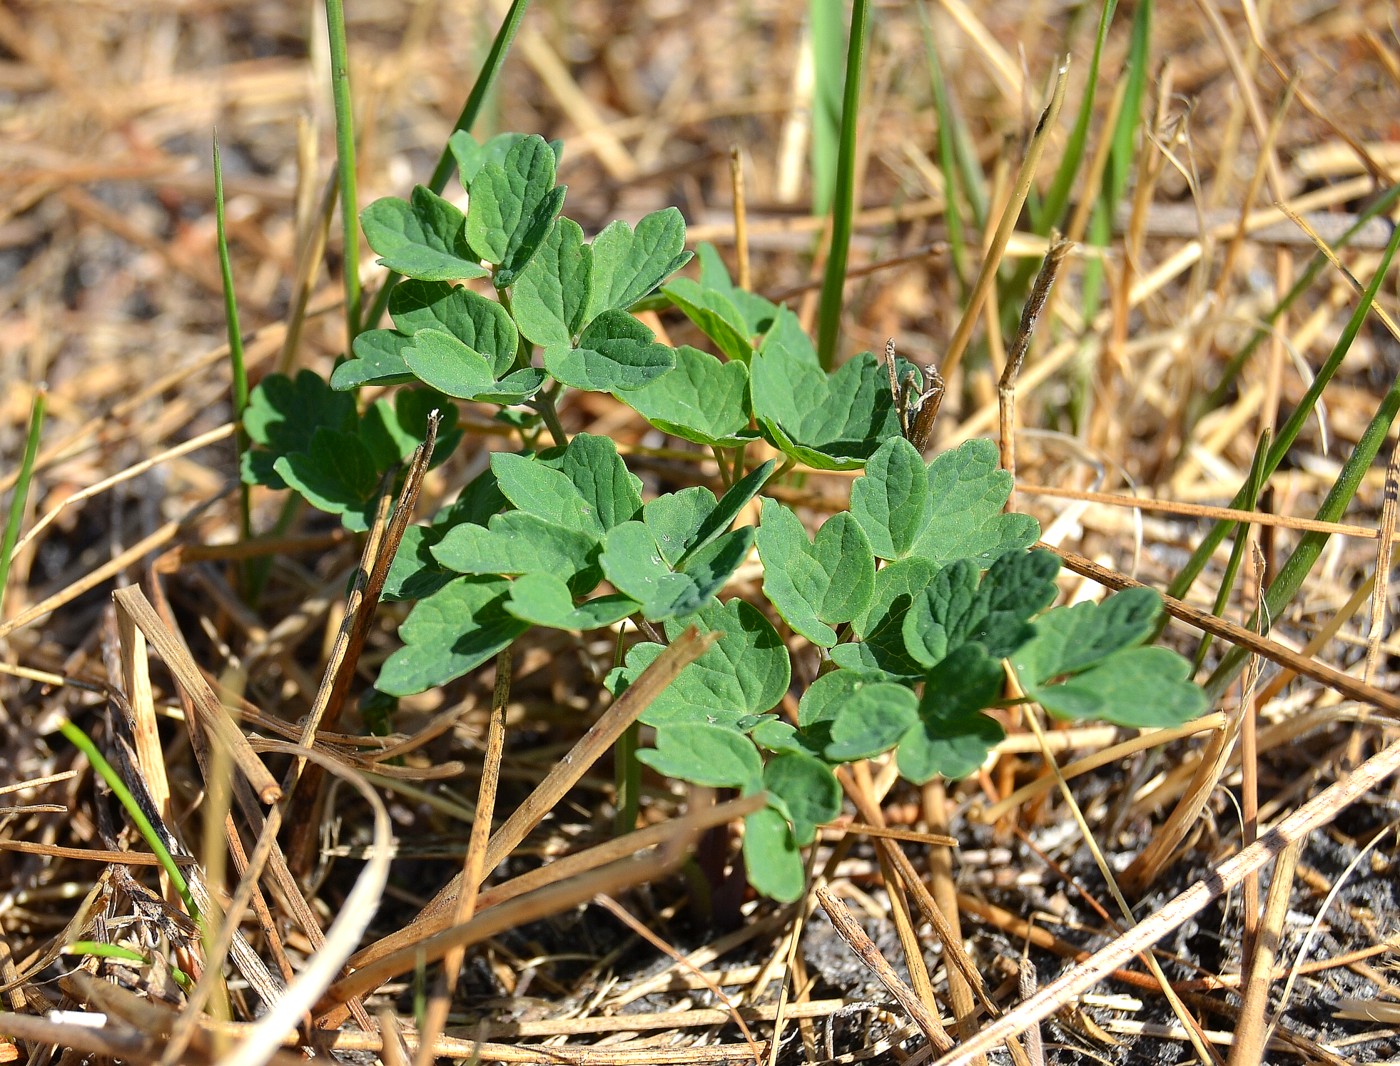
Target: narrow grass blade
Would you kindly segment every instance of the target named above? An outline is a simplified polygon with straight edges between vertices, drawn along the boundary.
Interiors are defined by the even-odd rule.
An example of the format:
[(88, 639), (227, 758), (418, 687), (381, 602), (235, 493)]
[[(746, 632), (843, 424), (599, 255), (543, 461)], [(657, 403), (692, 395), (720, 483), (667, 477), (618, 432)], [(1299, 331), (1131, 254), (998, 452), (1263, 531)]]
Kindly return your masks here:
[[(234, 421), (238, 424), (235, 445), (238, 467), (242, 468), (243, 455), (248, 446), (247, 434), (242, 427), (242, 419), (250, 398), (241, 330), (227, 237), (224, 190), (220, 147), (216, 134), (213, 140), (213, 157), (216, 240), (220, 267), (230, 359)], [(241, 535), (244, 540), (251, 538), (251, 521), (250, 486), (240, 481), (240, 515)]]
[(200, 924), (201, 914), (186, 880), (160, 836), (125, 783), (97, 748), (91, 739), (69, 720), (65, 719), (58, 726), (66, 738), (86, 756), (94, 769), (110, 787), (178, 892), (191, 918)]
[(844, 5), (826, 0), (809, 0), (810, 43), (813, 63), (812, 135), (811, 146), (812, 188), (812, 208), (814, 216), (830, 212), (836, 189), (843, 93), (841, 77), (844, 34)]
[[(505, 58), (529, 7), (531, 0), (513, 0), (511, 5), (492, 43), (482, 68), (454, 125), (453, 133), (459, 130), (469, 131), (475, 124), (504, 64)], [(390, 272), (379, 290), (361, 325), (361, 331), (375, 328), (387, 307), (390, 292), (400, 279), (400, 275)], [(433, 192), (441, 194), (455, 168), (455, 161), (449, 148), (445, 145), (428, 183)]]
[(1046, 236), (1052, 228), (1064, 229), (1064, 218), (1070, 195), (1081, 166), (1085, 159), (1089, 129), (1093, 119), (1103, 49), (1116, 7), (1117, 0), (1103, 0), (1093, 52), (1085, 83), (1085, 91), (1072, 129), (1065, 146), (1060, 165), (1044, 198), (1032, 212), (1034, 233)]
[[(1234, 543), (1213, 606), (1213, 614), (1222, 617), (1238, 576), (1248, 542), (1247, 529), (1240, 527), (1236, 530)], [(1272, 434), (1267, 428), (1257, 444), (1245, 489), (1244, 505), (1247, 510), (1255, 510), (1264, 485), (1264, 468)], [(1203, 637), (1194, 660), (1195, 671), (1200, 671), (1212, 641), (1212, 634), (1206, 632)]]
[(13, 555), (19, 535), (37, 455), (46, 406), (47, 390), (42, 384), (36, 392), (33, 400), (25, 449), (10, 504), (3, 540), (0, 544), (0, 619), (3, 619), (3, 602)]
[[(1340, 366), (1369, 312), (1375, 296), (1389, 270), (1393, 258), (1400, 244), (1400, 227), (1394, 233), (1383, 254), (1375, 273), (1328, 357), (1324, 362), (1293, 412), (1281, 427), (1265, 462), (1264, 475), (1266, 479), (1272, 475), (1292, 446), (1305, 422), (1311, 417), (1318, 400)], [(1234, 521), (1222, 521), (1213, 526), (1167, 589), (1169, 595), (1181, 599), (1202, 571), (1215, 550), (1236, 525)], [(1229, 505), (1238, 508), (1246, 498), (1243, 487)]]
[(825, 267), (818, 320), (818, 356), (822, 368), (829, 372), (834, 366), (840, 332), (840, 325), (855, 196), (854, 183), (859, 102), (869, 22), (869, 0), (854, 0), (851, 29), (848, 44), (836, 176), (831, 215), (831, 244)]
[(325, 4), (328, 32), (336, 131), (337, 166), (342, 224), (346, 335), (347, 350), (360, 331), (361, 313), (361, 297), (359, 277), (359, 230), (355, 151), (355, 130), (350, 88), (343, 0), (326, 0)]

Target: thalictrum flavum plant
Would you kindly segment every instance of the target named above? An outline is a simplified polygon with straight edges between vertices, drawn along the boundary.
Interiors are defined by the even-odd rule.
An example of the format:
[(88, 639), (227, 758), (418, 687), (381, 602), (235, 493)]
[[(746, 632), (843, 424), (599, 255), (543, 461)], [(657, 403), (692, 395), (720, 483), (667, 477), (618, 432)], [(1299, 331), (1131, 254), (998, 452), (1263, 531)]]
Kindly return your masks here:
[[(296, 491), (355, 530), (368, 528), (382, 483), (422, 439), (431, 410), (442, 411), (437, 460), (460, 442), (456, 401), (486, 404), (523, 435), (523, 450), (492, 453), (489, 467), (425, 524), (409, 528), (390, 572), (385, 596), (414, 603), (376, 683), (380, 693), (401, 697), (447, 683), (479, 667), (535, 626), (585, 632), (639, 619), (651, 635), (671, 639), (691, 623), (720, 636), (640, 717), (656, 739), (636, 757), (660, 774), (711, 787), (766, 793), (769, 805), (747, 819), (743, 848), (750, 882), (769, 897), (793, 901), (804, 890), (801, 850), (840, 809), (836, 766), (892, 751), (903, 776), (914, 783), (972, 773), (1004, 734), (987, 710), (1003, 704), (1008, 661), (1028, 697), (1063, 719), (1101, 719), (1131, 727), (1176, 725), (1202, 713), (1206, 700), (1180, 655), (1147, 645), (1162, 610), (1156, 594), (1137, 588), (1095, 603), (1053, 608), (1058, 557), (1033, 547), (1040, 530), (1032, 517), (1003, 511), (1012, 485), (991, 442), (976, 439), (927, 461), (906, 438), (888, 367), (866, 352), (827, 373), (792, 311), (735, 286), (715, 249), (701, 246), (696, 278), (674, 276), (692, 259), (677, 209), (611, 224), (591, 240), (561, 211), (566, 191), (555, 182), (559, 148), (537, 136), (501, 135), (482, 143), (459, 131), (449, 142), (469, 204), (465, 212), (427, 188), (372, 204), (360, 215), (365, 236), (383, 265), (403, 276), (387, 298), (392, 327), (363, 332), (327, 381), (310, 372), (265, 379), (254, 392), (244, 423), (254, 447), (244, 457), (246, 481)], [(580, 433), (567, 440), (554, 411), (563, 390), (609, 392), (661, 432), (714, 450), (727, 488), (720, 496), (698, 485), (644, 500), (642, 483), (608, 437)], [(848, 511), (830, 516), (812, 535), (790, 507), (764, 494), (778, 462), (749, 460), (751, 445), (813, 470), (857, 470)], [(631, 311), (642, 301), (678, 307), (712, 343), (714, 351), (664, 345)], [(794, 683), (782, 625), (812, 644), (821, 669), (800, 695), (796, 722), (774, 711)], [(763, 595), (754, 602), (718, 596), (755, 548), (764, 570)], [(663, 650), (651, 639), (629, 647), (607, 681), (619, 693)], [(367, 385), (403, 387), (361, 411), (348, 390)], [(920, 371), (901, 360), (895, 375), (919, 393)], [(753, 500), (760, 499), (758, 527), (734, 523)]]

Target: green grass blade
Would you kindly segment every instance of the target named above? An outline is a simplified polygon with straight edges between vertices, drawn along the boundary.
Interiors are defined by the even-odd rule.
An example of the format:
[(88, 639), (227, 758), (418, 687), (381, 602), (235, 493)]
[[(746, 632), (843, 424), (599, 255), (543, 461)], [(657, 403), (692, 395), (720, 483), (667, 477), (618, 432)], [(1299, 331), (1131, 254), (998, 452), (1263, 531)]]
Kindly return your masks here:
[(1129, 53), (1125, 62), (1126, 89), (1124, 99), (1113, 134), (1113, 143), (1106, 169), (1103, 192), (1110, 214), (1125, 193), (1129, 176), (1136, 162), (1136, 145), (1138, 129), (1141, 124), (1150, 55), (1153, 2), (1144, 0), (1134, 13)]
[[(474, 126), (503, 67), (505, 58), (529, 7), (531, 0), (514, 0), (493, 41), (481, 70), (454, 125), (453, 133), (459, 130), (469, 131)], [(379, 289), (361, 324), (361, 331), (375, 328), (385, 312), (391, 291), (402, 277), (391, 271)], [(428, 183), (434, 193), (441, 194), (455, 168), (455, 160), (449, 148), (445, 145)]]
[[(1375, 273), (1328, 357), (1318, 370), (1301, 400), (1281, 428), (1265, 462), (1264, 478), (1272, 476), (1296, 439), (1307, 419), (1311, 417), (1318, 400), (1340, 366), (1368, 314), (1376, 293), (1387, 273), (1400, 241), (1400, 228), (1396, 228), (1387, 246)], [(1178, 598), (1182, 598), (1202, 571), (1215, 550), (1236, 525), (1233, 521), (1225, 520), (1215, 524), (1167, 589), (1168, 594)], [(1238, 508), (1245, 500), (1245, 491), (1243, 487), (1229, 505)]]
[[(1213, 614), (1222, 617), (1236, 582), (1248, 541), (1245, 527), (1237, 530), (1232, 548), (1213, 607)], [(1256, 508), (1264, 483), (1264, 464), (1269, 451), (1271, 432), (1266, 429), (1257, 444), (1245, 489), (1244, 508), (1252, 511)], [(1212, 642), (1212, 635), (1208, 631), (1203, 637), (1194, 660), (1195, 672), (1201, 669)]]
[(812, 207), (815, 216), (830, 211), (836, 189), (842, 110), (843, 89), (841, 80), (843, 44), (845, 40), (844, 5), (826, 0), (809, 0), (809, 20), (813, 69), (813, 103), (811, 123)]
[(948, 90), (941, 60), (928, 16), (923, 6), (916, 4), (928, 64), (930, 81), (938, 122), (938, 163), (944, 179), (945, 211), (951, 260), (965, 299), (971, 271), (963, 213), (965, 201), (975, 220), (973, 225), (981, 227), (978, 201), (985, 209), (985, 195), (976, 198), (973, 192), (983, 193), (979, 176), (969, 180), (962, 170), (960, 154), (963, 150), (967, 133)]
[(1103, 49), (1116, 7), (1117, 0), (1103, 0), (1094, 48), (1085, 84), (1086, 88), (1072, 129), (1066, 144), (1060, 165), (1044, 198), (1033, 212), (1033, 232), (1047, 236), (1052, 228), (1064, 229), (1064, 218), (1076, 177), (1082, 164), (1087, 160), (1086, 148), (1090, 126), (1092, 122)]
[[(1400, 409), (1400, 378), (1393, 382), (1316, 514), (1317, 520), (1331, 522), (1340, 521), (1385, 441)], [(1297, 545), (1265, 592), (1264, 605), (1267, 617), (1278, 617), (1297, 593), (1328, 541), (1330, 534), (1309, 531), (1302, 534)], [(1237, 677), (1247, 663), (1249, 654), (1247, 649), (1236, 647), (1226, 654), (1204, 687), (1213, 700)], [(1378, 279), (1386, 272), (1383, 268), (1378, 274)]]
[(831, 244), (825, 267), (818, 320), (818, 355), (821, 366), (828, 372), (834, 367), (840, 333), (840, 324), (855, 198), (854, 183), (859, 102), (869, 24), (869, 0), (855, 0), (848, 43), (835, 188), (831, 214)]
[(346, 338), (347, 349), (361, 330), (361, 295), (359, 277), (359, 231), (355, 152), (355, 130), (350, 88), (343, 0), (326, 0), (325, 5), (330, 53), (336, 133), (337, 166), (342, 224)]
[(193, 898), (186, 880), (163, 841), (124, 782), (88, 736), (69, 720), (65, 719), (59, 723), (59, 729), (67, 739), (85, 755), (94, 769), (110, 787), (178, 892), (192, 919), (202, 925), (201, 913)]
[(14, 488), (3, 538), (0, 542), (0, 619), (3, 619), (3, 603), (13, 556), (23, 518), (37, 455), (46, 406), (47, 390), (42, 384), (36, 391), (33, 401), (25, 449)]
[[(226, 230), (225, 201), (220, 147), (216, 134), (213, 140), (213, 156), (216, 238), (230, 356), (234, 421), (238, 424), (235, 446), (239, 469), (249, 442), (241, 422), (249, 399), (248, 379)], [(240, 482), (240, 515), (241, 535), (244, 540), (251, 538), (251, 486)]]

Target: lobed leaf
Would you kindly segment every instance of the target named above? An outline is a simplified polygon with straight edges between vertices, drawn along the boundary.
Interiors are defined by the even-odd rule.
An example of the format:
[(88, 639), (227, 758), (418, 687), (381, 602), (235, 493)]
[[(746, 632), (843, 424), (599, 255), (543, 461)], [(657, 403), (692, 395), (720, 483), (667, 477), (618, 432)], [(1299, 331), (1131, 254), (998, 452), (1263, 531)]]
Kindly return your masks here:
[(801, 898), (806, 888), (805, 869), (792, 830), (786, 818), (773, 807), (765, 807), (745, 818), (745, 830), (742, 849), (748, 881), (761, 894), (781, 902), (794, 902)]
[(511, 584), (505, 577), (460, 577), (417, 603), (398, 630), (404, 646), (392, 653), (382, 666), (376, 688), (389, 695), (407, 696), (444, 684), (473, 670), (508, 646), (527, 629), (529, 624), (514, 618), (503, 609)]
[(588, 391), (607, 392), (625, 392), (644, 387), (672, 371), (676, 364), (676, 356), (672, 349), (655, 341), (655, 334), (633, 316), (618, 310), (606, 310), (592, 320), (581, 336), (577, 348), (563, 344), (546, 347), (543, 356), (545, 368), (564, 385)]
[(520, 620), (545, 627), (582, 632), (612, 625), (636, 611), (639, 604), (625, 596), (617, 594), (603, 596), (575, 605), (573, 593), (565, 582), (552, 572), (530, 572), (514, 580), (504, 609)]
[(510, 314), (497, 302), (463, 287), (444, 284), (405, 280), (392, 290), (389, 300), (389, 312), (397, 330), (410, 337), (425, 329), (439, 330), (448, 333), (468, 347), (484, 356), (491, 365), (494, 377), (503, 374), (513, 365), (520, 336)]
[(677, 208), (671, 207), (644, 216), (634, 229), (621, 219), (610, 223), (592, 242), (592, 277), (585, 322), (589, 322), (608, 310), (624, 310), (649, 294), (690, 259), (692, 255), (684, 250), (685, 228), (683, 217)]
[(456, 207), (424, 186), (414, 187), (409, 202), (396, 198), (382, 198), (363, 210), (360, 217), (361, 227), (370, 246), (380, 257), (380, 264), (407, 277), (428, 281), (445, 281), (477, 278), (488, 275), (468, 240), (466, 218)]
[(763, 764), (755, 747), (744, 735), (724, 727), (700, 722), (674, 722), (657, 729), (656, 748), (637, 751), (638, 759), (663, 775), (714, 788), (734, 788), (746, 793), (761, 791), (763, 787)]
[(874, 757), (894, 747), (918, 720), (917, 710), (918, 698), (907, 685), (864, 679), (848, 670), (836, 670), (820, 677), (810, 685), (799, 703), (797, 740), (802, 746), (834, 764)]
[(618, 399), (630, 406), (660, 431), (700, 444), (715, 447), (739, 447), (755, 438), (756, 433), (750, 429), (749, 372), (742, 362), (723, 362), (688, 345), (675, 349), (675, 370), (640, 388), (615, 393)]
[(564, 201), (565, 188), (555, 186), (556, 160), (553, 149), (539, 135), (531, 135), (513, 144), (502, 161), (486, 161), (471, 181), (466, 227), (467, 239), (486, 261), (495, 264), (494, 283), (498, 289), (511, 287), (545, 239)]
[(930, 671), (925, 680), (925, 692), (918, 706), (918, 722), (900, 739), (896, 759), (902, 777), (921, 785), (936, 775), (955, 780), (974, 772), (985, 760), (988, 752), (1005, 737), (1001, 725), (981, 711), (998, 700), (1005, 678), (1001, 665), (978, 645), (968, 644), (956, 650)]
[(747, 364), (753, 353), (751, 335), (744, 317), (727, 292), (705, 288), (699, 282), (686, 278), (678, 278), (663, 287), (662, 293), (693, 322), (719, 349), (730, 360)]
[(507, 575), (546, 573), (564, 578), (575, 595), (583, 595), (595, 588), (602, 576), (598, 566), (601, 544), (598, 535), (553, 524), (532, 513), (516, 510), (493, 516), (486, 527), (467, 523), (450, 528), (430, 551), (438, 563), (456, 573)]
[(529, 262), (516, 279), (511, 296), (511, 309), (520, 331), (529, 341), (542, 347), (570, 345), (581, 330), (591, 288), (592, 250), (583, 240), (583, 231), (576, 222), (562, 216), (554, 220), (548, 233)]
[[(364, 385), (392, 385), (412, 381), (414, 376), (403, 359), (403, 350), (409, 343), (409, 338), (395, 329), (374, 329), (360, 333), (354, 339), (351, 346), (354, 357), (337, 365), (331, 375), (330, 384), (336, 391), (346, 391)], [(408, 282), (401, 282), (396, 290)]]
[(804, 526), (790, 509), (772, 500), (764, 500), (757, 544), (764, 571), (764, 592), (788, 625), (820, 647), (832, 647), (838, 638), (832, 626), (850, 621), (867, 609), (874, 591), (875, 561), (870, 545), (859, 524), (847, 512), (832, 516), (819, 529), (813, 542), (809, 542)]
[(769, 793), (770, 803), (784, 813), (793, 828), (795, 844), (805, 846), (814, 841), (816, 828), (835, 819), (840, 812), (842, 793), (841, 786), (826, 763), (807, 754), (796, 753), (780, 755), (769, 761), (763, 769), (763, 786)]

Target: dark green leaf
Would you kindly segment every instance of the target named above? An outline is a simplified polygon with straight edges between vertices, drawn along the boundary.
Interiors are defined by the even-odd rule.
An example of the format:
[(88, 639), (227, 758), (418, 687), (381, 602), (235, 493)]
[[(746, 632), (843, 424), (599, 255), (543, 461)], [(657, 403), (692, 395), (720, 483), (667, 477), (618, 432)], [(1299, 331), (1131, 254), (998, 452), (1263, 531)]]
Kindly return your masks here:
[(675, 349), (676, 369), (641, 388), (617, 393), (617, 397), (637, 411), (652, 425), (663, 432), (703, 445), (725, 447), (740, 446), (757, 436), (750, 428), (749, 375), (746, 365), (738, 362), (723, 362), (688, 345)]
[(998, 700), (1005, 678), (1002, 666), (978, 645), (968, 643), (947, 657), (927, 675), (924, 695), (918, 706), (919, 720), (899, 742), (896, 762), (904, 778), (921, 785), (937, 775), (956, 780), (973, 772), (985, 761), (988, 752), (1005, 736), (999, 723), (980, 712)]
[(626, 470), (609, 439), (579, 433), (558, 460), (559, 469), (536, 457), (501, 453), (492, 454), (491, 466), (502, 494), (518, 508), (535, 514), (552, 524), (600, 536), (620, 520), (626, 520), (640, 509), (639, 481)]
[(395, 287), (389, 298), (389, 312), (399, 333), (412, 336), (425, 329), (440, 330), (450, 334), (468, 347), (484, 356), (491, 365), (493, 377), (503, 374), (513, 365), (520, 336), (511, 316), (499, 303), (466, 288), (443, 284), (405, 280)]
[(528, 512), (517, 510), (493, 516), (486, 527), (465, 523), (448, 530), (432, 551), (433, 557), (443, 566), (458, 573), (515, 575), (533, 573), (546, 573), (566, 579), (575, 595), (583, 595), (595, 587), (602, 576), (597, 565), (600, 546), (598, 535), (559, 526)]
[(751, 337), (741, 312), (726, 292), (704, 288), (699, 282), (686, 278), (678, 278), (666, 285), (662, 291), (730, 360), (747, 363), (753, 353)]
[(338, 392), (364, 385), (393, 385), (413, 380), (413, 376), (403, 358), (402, 351), (410, 340), (397, 330), (375, 329), (360, 333), (351, 344), (354, 357), (336, 366), (329, 382)]
[(331, 389), (324, 380), (310, 370), (301, 370), (294, 379), (279, 374), (269, 375), (252, 391), (243, 419), (244, 428), (253, 442), (269, 449), (277, 455), (308, 451), (317, 429), (324, 428), (352, 433), (358, 423), (354, 398)]
[(422, 185), (414, 187), (409, 203), (395, 197), (377, 200), (360, 214), (361, 225), (370, 246), (380, 257), (381, 264), (410, 278), (431, 281), (444, 281), (477, 278), (488, 275), (466, 238), (466, 218), (455, 206)]
[(864, 529), (877, 556), (886, 561), (906, 557), (929, 523), (933, 505), (930, 495), (928, 470), (917, 450), (904, 437), (893, 437), (881, 445), (866, 465), (863, 475), (852, 484), (850, 511)]
[(654, 498), (644, 505), (642, 521), (651, 532), (663, 561), (673, 568), (696, 540), (702, 524), (716, 509), (716, 498), (710, 490), (702, 486), (692, 486)]
[(932, 580), (938, 568), (924, 559), (913, 557), (893, 562), (876, 572), (873, 593), (868, 608), (853, 619), (853, 626), (862, 643), (841, 644), (832, 649), (831, 657), (838, 665), (868, 676), (884, 676), (895, 679), (916, 677), (924, 671), (909, 655), (903, 640), (903, 622), (915, 599)]
[(349, 529), (367, 529), (362, 512), (375, 495), (381, 476), (367, 448), (356, 434), (329, 429), (324, 426), (316, 429), (308, 452), (295, 452), (278, 458), (273, 466), (286, 484), (295, 489), (316, 507), (329, 513), (342, 515)]
[(677, 362), (673, 349), (656, 342), (654, 332), (625, 311), (608, 310), (601, 313), (585, 329), (576, 348), (565, 345), (553, 345), (545, 349), (543, 357), (546, 370), (564, 384), (581, 390), (607, 392), (625, 392), (644, 387), (672, 371)]
[(431, 550), (441, 538), (443, 530), (422, 526), (411, 526), (406, 529), (390, 567), (381, 597), (387, 601), (418, 600), (427, 597), (457, 577), (457, 574), (442, 567), (432, 555)]
[(487, 161), (472, 179), (466, 224), (467, 239), (486, 261), (497, 265), (493, 283), (499, 288), (511, 287), (544, 240), (564, 200), (565, 188), (555, 186), (556, 159), (552, 148), (539, 136), (532, 134), (513, 145), (502, 162)]
[(782, 902), (792, 903), (801, 898), (805, 890), (805, 869), (791, 829), (785, 817), (772, 807), (766, 807), (746, 817), (743, 852), (748, 881), (760, 894)]
[(505, 648), (527, 629), (529, 625), (507, 614), (503, 608), (511, 583), (502, 577), (465, 577), (454, 580), (416, 605), (400, 627), (399, 634), (405, 645), (393, 653), (381, 667), (377, 687), (388, 695), (408, 696), (457, 678), (484, 663)]

